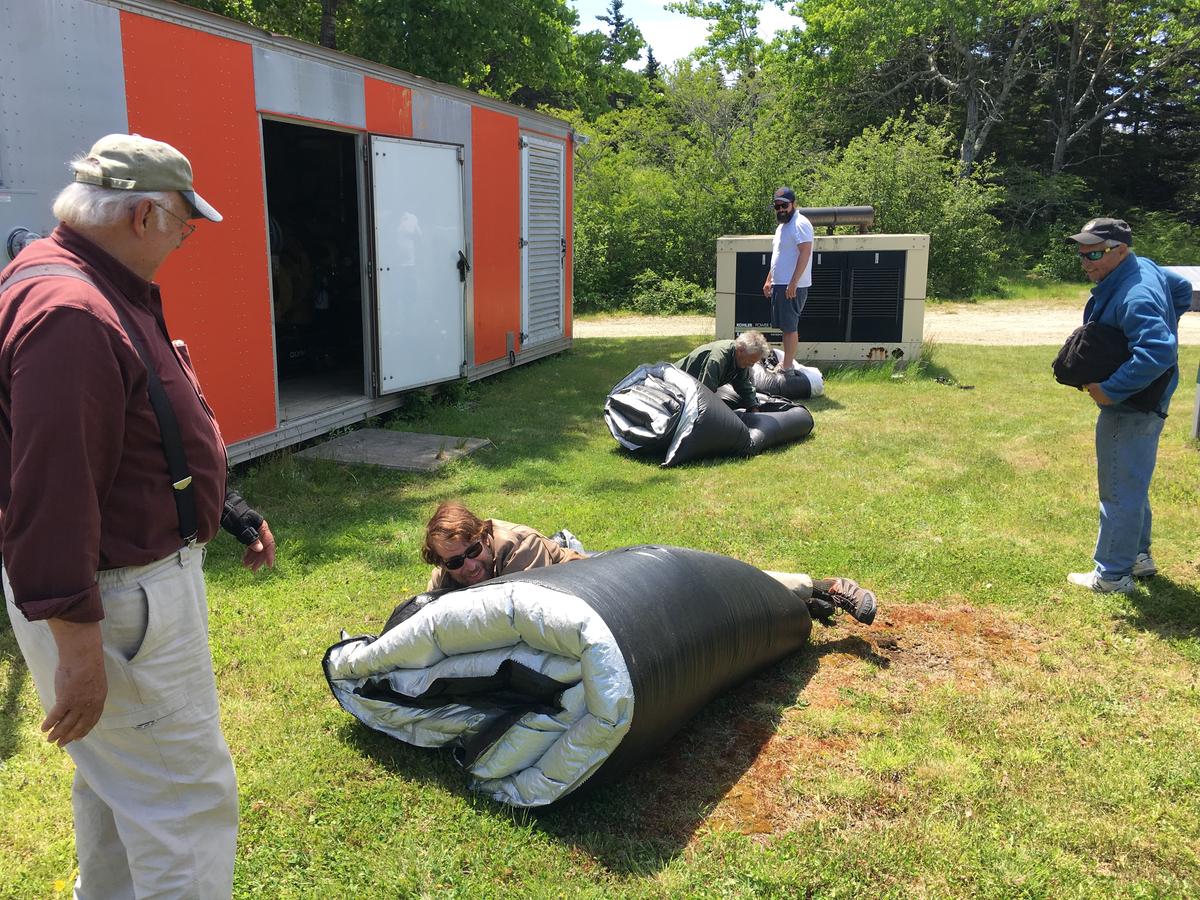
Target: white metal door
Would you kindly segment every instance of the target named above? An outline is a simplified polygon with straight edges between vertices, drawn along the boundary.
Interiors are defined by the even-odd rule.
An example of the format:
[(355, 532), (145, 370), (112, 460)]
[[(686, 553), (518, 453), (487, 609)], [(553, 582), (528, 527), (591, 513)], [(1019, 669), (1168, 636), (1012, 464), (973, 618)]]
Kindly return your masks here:
[(462, 173), (459, 148), (374, 136), (370, 136), (374, 214), (374, 260), (379, 358), (378, 389), (380, 394), (457, 378), (463, 370), (465, 340), (463, 267), (465, 256)]
[(563, 144), (525, 135), (522, 140), (522, 346), (527, 347), (563, 336), (565, 237), (563, 219), (564, 185)]

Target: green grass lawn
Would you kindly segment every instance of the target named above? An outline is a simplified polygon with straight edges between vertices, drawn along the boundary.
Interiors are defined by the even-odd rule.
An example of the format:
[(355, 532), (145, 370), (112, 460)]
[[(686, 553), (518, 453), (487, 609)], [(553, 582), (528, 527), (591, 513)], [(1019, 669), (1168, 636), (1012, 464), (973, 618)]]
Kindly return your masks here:
[[(428, 476), (276, 457), (243, 473), (243, 492), (268, 516), (281, 545), (278, 570), (255, 578), (237, 566), (238, 548), (223, 534), (209, 553), (211, 628), (224, 726), (240, 773), (242, 821), (236, 875), (238, 897), (810, 896), (1171, 897), (1200, 893), (1200, 528), (1197, 448), (1188, 435), (1200, 348), (1182, 354), (1183, 383), (1164, 433), (1153, 494), (1159, 576), (1130, 598), (1093, 596), (1067, 587), (1065, 573), (1089, 568), (1096, 523), (1091, 402), (1049, 376), (1054, 348), (936, 346), (925, 373), (834, 373), (826, 397), (811, 402), (817, 425), (809, 440), (748, 460), (724, 460), (665, 470), (619, 453), (600, 416), (606, 390), (640, 361), (679, 358), (694, 342), (685, 338), (578, 341), (572, 351), (473, 385), (456, 405), (437, 407), (410, 429), (490, 438), (496, 447)], [(815, 632), (813, 645), (715, 702), (656, 756), (616, 784), (546, 811), (514, 811), (471, 796), (448, 752), (413, 749), (365, 730), (335, 705), (321, 673), (321, 655), (340, 630), (375, 633), (397, 601), (423, 588), (427, 573), (417, 554), (425, 521), (439, 499), (460, 497), (478, 511), (551, 531), (568, 526), (592, 549), (660, 541), (724, 553), (763, 567), (855, 577), (878, 590), (882, 612), (871, 629), (847, 621)], [(66, 897), (73, 874), (69, 760), (36, 734), (41, 713), (10, 631), (0, 625), (0, 897)]]

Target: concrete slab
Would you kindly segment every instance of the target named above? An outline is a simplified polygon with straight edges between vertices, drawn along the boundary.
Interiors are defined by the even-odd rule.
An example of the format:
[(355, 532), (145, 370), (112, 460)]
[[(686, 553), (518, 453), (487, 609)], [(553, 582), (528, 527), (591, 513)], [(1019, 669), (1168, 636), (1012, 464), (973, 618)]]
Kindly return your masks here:
[(435, 471), (446, 463), (470, 454), (482, 448), (492, 446), (489, 439), (394, 431), (382, 429), (359, 429), (299, 452), (300, 457), (327, 459), (347, 463), (376, 465), (409, 471), (428, 472)]

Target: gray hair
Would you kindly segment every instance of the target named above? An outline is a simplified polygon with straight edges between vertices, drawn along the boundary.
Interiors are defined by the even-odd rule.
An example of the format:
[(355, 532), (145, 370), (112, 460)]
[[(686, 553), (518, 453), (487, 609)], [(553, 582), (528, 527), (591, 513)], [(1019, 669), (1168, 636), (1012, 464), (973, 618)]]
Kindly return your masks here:
[(157, 206), (158, 203), (169, 204), (171, 192), (154, 191), (148, 192), (118, 189), (77, 182), (72, 182), (62, 189), (55, 199), (52, 210), (54, 217), (70, 226), (85, 227), (101, 227), (115, 224), (125, 217), (141, 200), (149, 200), (155, 204), (154, 217), (155, 229), (164, 230), (170, 227), (169, 219), (165, 211)]
[(754, 354), (761, 360), (766, 360), (770, 352), (770, 347), (764, 335), (756, 330), (748, 330), (740, 334), (735, 340), (736, 347), (746, 353)]

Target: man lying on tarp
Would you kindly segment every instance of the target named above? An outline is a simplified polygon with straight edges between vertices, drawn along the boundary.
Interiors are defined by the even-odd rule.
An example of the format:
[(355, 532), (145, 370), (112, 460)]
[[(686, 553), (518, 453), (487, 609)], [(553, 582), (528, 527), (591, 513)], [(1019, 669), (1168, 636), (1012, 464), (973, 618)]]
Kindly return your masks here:
[[(573, 549), (526, 526), (493, 519), (481, 520), (460, 502), (442, 502), (428, 523), (421, 557), (433, 566), (427, 591), (471, 586), (498, 576), (583, 559), (586, 554), (579, 549)], [(805, 574), (765, 571), (805, 602), (813, 619), (830, 626), (836, 609), (844, 610), (860, 623), (872, 624), (878, 607), (875, 594), (847, 578), (814, 579)], [(571, 543), (569, 533), (563, 542)]]

